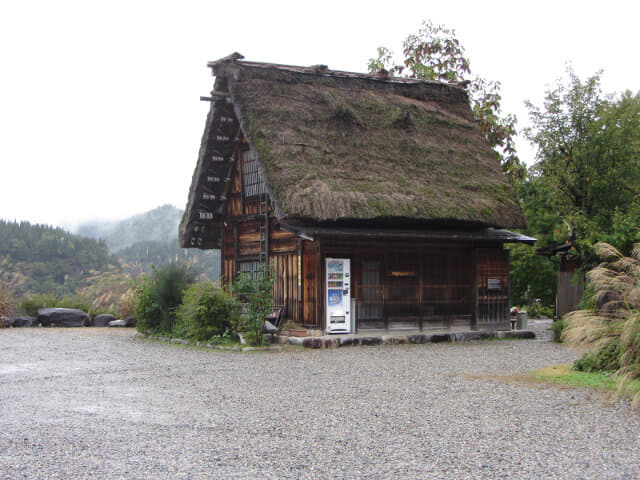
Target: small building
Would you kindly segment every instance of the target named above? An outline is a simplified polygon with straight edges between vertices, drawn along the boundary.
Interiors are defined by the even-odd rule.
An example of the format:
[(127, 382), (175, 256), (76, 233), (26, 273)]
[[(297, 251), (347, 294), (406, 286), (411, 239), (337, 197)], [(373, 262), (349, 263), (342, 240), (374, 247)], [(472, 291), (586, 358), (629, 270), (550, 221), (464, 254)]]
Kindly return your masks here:
[(299, 67), (245, 61), (241, 55), (235, 54), (208, 64), (215, 78), (214, 90), (204, 99), (211, 102), (184, 217), (179, 228), (182, 248), (222, 249), (222, 282), (232, 282), (239, 272), (255, 272), (270, 264), (275, 277), (274, 303), (286, 306), (284, 318), (331, 333), (377, 330), (472, 328), (486, 330), (509, 329), (509, 256), (504, 244), (512, 242), (532, 243), (536, 240), (504, 229), (525, 228), (525, 217), (493, 151), (475, 121), (463, 86), (401, 78), (329, 70), (326, 66)]
[(535, 253), (546, 257), (551, 260), (559, 255), (560, 259), (559, 267), (557, 275), (556, 294), (555, 319), (560, 319), (568, 313), (579, 309), (579, 305), (583, 298), (584, 292), (585, 277), (584, 272), (580, 270), (580, 263), (576, 258), (571, 255), (571, 251), (575, 248), (571, 239), (564, 242), (551, 244), (538, 248)]

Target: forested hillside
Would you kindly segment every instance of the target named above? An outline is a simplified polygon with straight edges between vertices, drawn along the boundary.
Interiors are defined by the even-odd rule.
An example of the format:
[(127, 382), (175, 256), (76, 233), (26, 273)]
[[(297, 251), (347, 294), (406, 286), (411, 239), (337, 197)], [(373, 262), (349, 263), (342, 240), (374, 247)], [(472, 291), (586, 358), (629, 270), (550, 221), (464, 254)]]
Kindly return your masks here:
[(118, 265), (116, 258), (110, 254), (104, 242), (74, 235), (60, 228), (40, 225), (33, 225), (28, 222), (8, 222), (0, 219), (0, 280), (18, 296), (28, 293), (48, 293), (59, 297), (74, 295), (82, 286), (83, 282), (88, 276), (107, 269), (110, 264)]
[(177, 237), (169, 241), (162, 242), (156, 241), (144, 241), (138, 242), (115, 253), (121, 264), (122, 271), (131, 276), (135, 276), (141, 273), (150, 273), (152, 265), (158, 267), (170, 262), (183, 262), (189, 264), (197, 274), (202, 274), (213, 281), (217, 280), (220, 274), (220, 250), (213, 250), (183, 249), (179, 247)]
[(172, 205), (167, 204), (142, 214), (136, 215), (124, 220), (115, 222), (90, 222), (82, 224), (77, 228), (76, 233), (93, 238), (104, 240), (110, 251), (119, 259), (124, 273), (134, 277), (142, 273), (150, 273), (152, 265), (158, 267), (166, 264), (171, 261), (185, 262), (191, 264), (196, 272), (200, 273), (213, 281), (217, 280), (220, 274), (220, 267), (219, 262), (220, 254), (219, 250), (181, 249), (178, 244), (178, 227), (183, 211)]
[[(95, 222), (81, 226), (78, 231), (98, 238), (89, 238), (68, 232), (59, 228), (0, 220), (0, 290), (7, 289), (16, 299), (41, 294), (63, 299), (63, 297), (80, 299), (94, 308), (106, 311), (115, 311), (130, 286), (130, 281), (143, 273), (151, 273), (152, 266), (161, 267), (171, 262), (188, 263), (195, 273), (214, 281), (218, 279), (220, 271), (218, 250), (203, 251), (195, 249), (182, 249), (178, 247), (177, 230), (182, 211), (172, 206), (166, 205), (146, 213), (118, 222), (105, 223)], [(108, 248), (109, 243), (114, 246), (125, 245), (120, 250)]]
[(172, 205), (167, 204), (144, 213), (136, 215), (121, 221), (111, 222), (92, 221), (81, 224), (76, 230), (76, 234), (96, 239), (103, 239), (111, 252), (116, 252), (142, 241), (169, 242), (175, 238), (177, 244), (178, 225), (182, 216), (182, 210)]

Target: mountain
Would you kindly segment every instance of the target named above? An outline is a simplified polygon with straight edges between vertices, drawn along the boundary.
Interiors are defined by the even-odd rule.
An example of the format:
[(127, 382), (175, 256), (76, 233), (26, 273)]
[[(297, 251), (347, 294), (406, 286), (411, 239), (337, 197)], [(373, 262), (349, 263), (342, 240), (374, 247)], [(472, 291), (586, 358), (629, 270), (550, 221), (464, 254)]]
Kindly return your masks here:
[(110, 254), (104, 242), (72, 234), (60, 228), (40, 225), (33, 225), (28, 222), (11, 222), (0, 220), (0, 285), (5, 284), (17, 297), (28, 293), (49, 294), (59, 297), (75, 295), (91, 275), (112, 268), (119, 268), (117, 258)]
[(111, 252), (119, 259), (123, 272), (133, 277), (142, 273), (150, 273), (152, 265), (158, 267), (172, 261), (179, 261), (191, 264), (195, 270), (214, 281), (220, 277), (220, 250), (180, 249), (178, 243), (178, 227), (183, 211), (172, 205), (167, 204), (141, 214), (136, 215), (122, 221), (110, 222), (102, 222), (94, 221), (80, 224), (75, 233), (97, 239), (102, 239), (106, 244)]
[(167, 204), (144, 213), (133, 216), (124, 220), (108, 222), (92, 221), (80, 224), (74, 233), (94, 239), (103, 239), (111, 252), (117, 252), (138, 242), (144, 241), (165, 242), (177, 241), (178, 227), (183, 211), (172, 205)]

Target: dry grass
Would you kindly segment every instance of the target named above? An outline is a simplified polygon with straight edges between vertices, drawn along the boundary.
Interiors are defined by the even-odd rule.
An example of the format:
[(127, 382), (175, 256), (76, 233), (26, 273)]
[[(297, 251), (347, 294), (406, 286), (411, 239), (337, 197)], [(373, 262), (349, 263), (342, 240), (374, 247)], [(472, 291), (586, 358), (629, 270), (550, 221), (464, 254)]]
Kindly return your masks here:
[[(588, 281), (594, 292), (594, 301), (596, 306), (595, 310), (582, 310), (571, 313), (565, 317), (566, 327), (562, 335), (563, 341), (570, 346), (583, 347), (596, 351), (612, 340), (620, 342), (621, 355), (619, 361), (621, 367), (616, 373), (619, 392), (624, 393), (634, 381), (640, 377), (640, 244), (635, 244), (630, 257), (626, 257), (611, 245), (599, 242), (595, 247), (597, 252), (606, 261), (587, 273)], [(633, 401), (634, 406), (640, 405), (640, 392), (636, 392)]]
[(423, 220), (444, 219), (482, 223), (512, 228), (524, 226), (524, 216), (494, 153), (475, 124), (465, 93), (458, 89), (441, 85), (412, 85), (394, 89), (381, 82), (358, 83), (356, 88), (348, 82), (331, 77), (293, 74), (272, 69), (253, 70), (241, 66), (239, 77), (229, 85), (246, 134), (257, 149), (280, 208), (289, 216), (315, 220), (364, 219), (395, 217)]

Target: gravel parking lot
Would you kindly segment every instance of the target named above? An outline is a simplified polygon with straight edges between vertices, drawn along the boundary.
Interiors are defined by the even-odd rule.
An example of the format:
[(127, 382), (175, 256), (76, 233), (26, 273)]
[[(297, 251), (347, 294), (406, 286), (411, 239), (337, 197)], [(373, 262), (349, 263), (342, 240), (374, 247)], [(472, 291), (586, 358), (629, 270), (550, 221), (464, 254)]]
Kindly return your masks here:
[(0, 331), (0, 478), (82, 479), (353, 478), (634, 478), (640, 477), (640, 414), (629, 411), (627, 403), (607, 403), (588, 390), (543, 387), (505, 380), (501, 377), (573, 360), (576, 355), (560, 345), (532, 340), (488, 341), (465, 344), (435, 344), (239, 353), (200, 350), (141, 339), (132, 330), (31, 328)]

